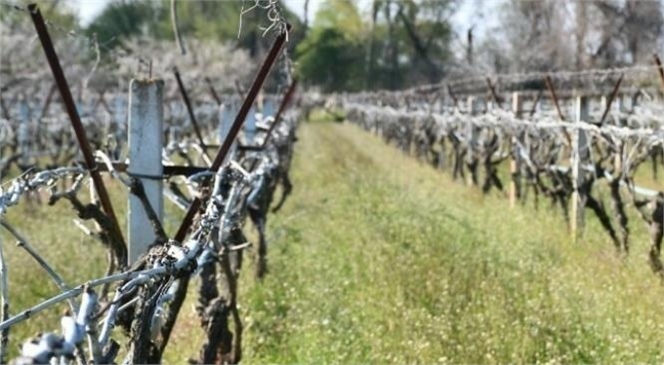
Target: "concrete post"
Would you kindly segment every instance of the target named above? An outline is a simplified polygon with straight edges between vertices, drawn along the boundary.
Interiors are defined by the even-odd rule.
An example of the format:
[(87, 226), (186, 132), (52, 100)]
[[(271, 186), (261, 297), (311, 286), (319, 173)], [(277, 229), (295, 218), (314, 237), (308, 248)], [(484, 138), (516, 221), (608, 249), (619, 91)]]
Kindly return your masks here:
[[(570, 226), (572, 234), (576, 238), (578, 233), (582, 231), (584, 222), (583, 206), (580, 195), (579, 189), (583, 181), (582, 164), (588, 160), (590, 156), (589, 148), (585, 131), (577, 130), (573, 133), (571, 161), (573, 190), (571, 202)], [(588, 98), (584, 96), (580, 96), (576, 98), (575, 115), (575, 123), (587, 122), (589, 119), (589, 105)]]
[[(161, 222), (163, 222), (163, 193), (161, 177), (163, 173), (162, 159), (163, 137), (163, 92), (164, 84), (163, 80), (132, 80), (130, 84), (129, 107), (129, 156), (130, 162), (128, 168), (129, 174), (139, 177), (143, 185), (147, 197)], [(156, 238), (144, 209), (139, 199), (130, 194), (129, 199), (128, 235), (129, 249), (129, 264), (135, 262), (138, 257), (144, 253)]]

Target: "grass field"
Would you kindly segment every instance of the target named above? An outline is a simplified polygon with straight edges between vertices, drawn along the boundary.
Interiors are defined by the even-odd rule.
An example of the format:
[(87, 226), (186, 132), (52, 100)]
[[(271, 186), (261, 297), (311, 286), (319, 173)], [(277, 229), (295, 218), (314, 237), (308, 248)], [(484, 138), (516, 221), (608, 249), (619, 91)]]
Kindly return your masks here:
[(271, 274), (262, 285), (247, 284), (242, 300), (249, 325), (246, 346), (248, 363), (572, 363), (663, 362), (662, 286), (646, 265), (647, 236), (639, 221), (634, 221), (634, 249), (631, 257), (623, 261), (614, 255), (612, 245), (595, 221), (590, 218), (584, 238), (572, 245), (559, 211), (521, 207), (510, 210), (502, 196), (484, 196), (419, 163), (352, 126), (320, 123), (302, 126), (294, 168), (296, 191), (285, 211), (272, 220)]
[[(584, 238), (572, 244), (560, 213), (544, 204), (538, 211), (527, 205), (509, 209), (506, 199), (498, 194), (486, 196), (418, 162), (351, 125), (316, 122), (301, 125), (292, 174), (296, 189), (282, 211), (269, 218), (269, 275), (262, 283), (255, 282), (246, 266), (239, 300), (245, 323), (245, 363), (613, 363), (664, 363), (664, 287), (646, 265), (647, 234), (640, 220), (632, 220), (633, 248), (630, 258), (617, 258), (610, 241), (590, 214)], [(8, 220), (18, 226), (51, 261), (71, 284), (103, 273), (103, 250), (69, 223), (73, 215), (66, 206), (32, 208), (25, 203), (9, 212)], [(14, 312), (57, 292), (32, 259), (5, 240), (3, 248), (9, 261), (12, 307)], [(181, 363), (197, 354), (202, 336), (193, 307), (195, 297), (189, 296), (165, 359), (169, 363)], [(17, 328), (11, 338), (14, 342), (36, 331), (55, 327), (62, 307)], [(173, 212), (166, 223), (172, 233), (179, 217)], [(119, 187), (112, 191), (117, 201), (123, 201)], [(121, 218), (125, 209), (120, 203), (118, 213)], [(90, 251), (94, 260), (84, 259)]]

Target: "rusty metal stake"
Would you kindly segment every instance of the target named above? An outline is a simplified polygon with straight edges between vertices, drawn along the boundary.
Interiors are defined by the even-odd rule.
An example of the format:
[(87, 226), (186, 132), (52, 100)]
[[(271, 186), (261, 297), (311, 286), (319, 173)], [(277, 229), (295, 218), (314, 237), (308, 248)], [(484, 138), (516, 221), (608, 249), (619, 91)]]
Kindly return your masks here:
[[(545, 75), (545, 82), (547, 86), (550, 96), (553, 101), (557, 111), (559, 117), (561, 121), (565, 121), (565, 118), (560, 107), (558, 98), (552, 81), (549, 75)], [(572, 137), (566, 129), (563, 129), (563, 132), (570, 146), (572, 142)]]
[(664, 92), (664, 67), (663, 67), (659, 57), (658, 54), (654, 54), (655, 62), (656, 66), (658, 67), (658, 71), (662, 85), (662, 86)]
[(9, 111), (6, 105), (5, 104), (3, 96), (2, 98), (2, 93), (0, 90), (0, 107), (3, 117), (8, 120), (10, 119), (10, 116)]
[(540, 100), (542, 96), (543, 92), (542, 90), (539, 90), (534, 101), (531, 109), (529, 114), (531, 118), (535, 113), (537, 108), (537, 105)]
[(562, 112), (560, 107), (558, 98), (555, 91), (552, 81), (549, 75), (548, 75), (546, 76), (545, 77), (545, 82), (547, 86), (550, 96), (553, 101), (557, 111), (559, 117), (561, 121), (565, 121), (565, 118)]
[(599, 122), (600, 127), (603, 123), (610, 110), (610, 108), (616, 96), (624, 76), (624, 74), (621, 74), (616, 84), (615, 85), (613, 90), (607, 102), (607, 104), (601, 118)]
[(210, 78), (209, 77), (205, 77), (205, 82), (207, 83), (210, 93), (213, 98), (217, 103), (217, 105), (221, 105), (222, 102), (216, 91)]
[(56, 89), (57, 91), (57, 86), (58, 85), (54, 84), (50, 88), (44, 103), (42, 107), (42, 110), (40, 114), (40, 119), (44, 118), (47, 114), (52, 101), (52, 98), (55, 93)]
[(500, 102), (494, 86), (489, 77), (487, 77), (486, 80), (487, 81), (490, 92), (494, 101), (499, 108), (501, 107), (501, 103)]
[(455, 108), (458, 108), (458, 100), (455, 93), (454, 92), (451, 86), (448, 84), (447, 86), (448, 92), (450, 96), (453, 100)]
[[(277, 59), (286, 41), (287, 33), (278, 36), (269, 52), (258, 73), (224, 141), (220, 147), (214, 160), (209, 169), (212, 172), (216, 173), (221, 166), (244, 122), (248, 113), (269, 73)], [(163, 353), (168, 343), (175, 321), (186, 296), (188, 285), (188, 280), (186, 277), (180, 279), (179, 287), (175, 294), (174, 298), (169, 307), (169, 311), (161, 332), (162, 336), (159, 346), (160, 355)], [(184, 240), (193, 220), (203, 203), (200, 197), (196, 197), (192, 202), (174, 238), (174, 240), (181, 244)], [(202, 183), (205, 187), (209, 182), (209, 178)], [(291, 26), (287, 25), (287, 32), (291, 31)]]
[(273, 131), (280, 121), (281, 116), (287, 107), (296, 89), (297, 85), (297, 79), (293, 79), (293, 80), (286, 93), (275, 116), (273, 123), (270, 126), (264, 139), (262, 143), (261, 148), (265, 147), (269, 141), (269, 140), (273, 133)]
[(28, 6), (37, 33), (43, 48), (54, 78), (57, 85), (83, 155), (86, 166), (90, 173), (95, 188), (98, 194), (102, 208), (107, 215), (111, 222), (112, 235), (120, 246), (114, 248), (118, 257), (119, 265), (125, 265), (127, 252), (127, 248), (108, 194), (102, 179), (97, 169), (95, 160), (72, 96), (71, 92), (55, 51), (49, 34), (43, 18), (36, 3)]
[[(226, 138), (221, 145), (209, 170), (216, 173), (224, 161), (250, 110), (260, 90), (279, 54), (286, 40), (286, 35), (282, 34), (277, 38), (259, 71), (232, 125)], [(184, 239), (194, 217), (202, 202), (198, 197), (192, 203), (175, 237), (176, 241), (181, 243)]]
[(196, 135), (199, 141), (199, 144), (203, 150), (204, 154), (209, 158), (210, 158), (205, 150), (205, 143), (202, 136), (199, 126), (194, 114), (188, 94), (184, 86), (179, 73), (177, 67), (172, 68), (181, 94), (186, 107)]

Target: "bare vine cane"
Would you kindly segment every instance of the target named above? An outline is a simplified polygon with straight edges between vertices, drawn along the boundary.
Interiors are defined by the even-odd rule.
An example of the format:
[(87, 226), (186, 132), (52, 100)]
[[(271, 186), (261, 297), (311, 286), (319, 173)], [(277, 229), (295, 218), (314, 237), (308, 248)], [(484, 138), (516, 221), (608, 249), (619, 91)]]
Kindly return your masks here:
[[(226, 138), (220, 147), (209, 170), (216, 173), (219, 169), (224, 161), (235, 139), (241, 128), (252, 105), (286, 41), (288, 32), (290, 32), (291, 26), (287, 24), (286, 31), (278, 36), (259, 71), (242, 105)], [(162, 354), (168, 343), (174, 324), (186, 295), (188, 284), (188, 280), (184, 277), (179, 283), (177, 290), (170, 305), (161, 331), (161, 335), (158, 345), (160, 354)], [(175, 242), (182, 242), (203, 202), (200, 197), (196, 197), (192, 202), (174, 238)]]

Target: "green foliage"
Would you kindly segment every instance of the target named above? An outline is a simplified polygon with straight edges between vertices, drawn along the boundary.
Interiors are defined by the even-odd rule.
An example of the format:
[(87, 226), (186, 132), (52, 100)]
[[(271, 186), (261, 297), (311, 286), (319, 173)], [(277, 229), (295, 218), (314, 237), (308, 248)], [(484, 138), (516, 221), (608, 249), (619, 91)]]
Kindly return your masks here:
[(336, 28), (340, 32), (349, 40), (359, 40), (361, 39), (364, 28), (356, 3), (350, 0), (327, 0), (321, 7), (316, 14), (314, 24), (314, 29)]
[[(28, 4), (36, 3), (42, 15), (46, 20), (58, 25), (58, 26), (68, 30), (78, 30), (78, 25), (77, 18), (71, 9), (61, 6), (62, 2), (58, 0), (23, 0), (18, 2), (19, 7), (27, 9)], [(2, 4), (4, 5), (0, 5), (0, 20), (10, 27), (15, 24), (29, 24), (30, 29), (33, 29), (29, 14), (16, 10), (7, 3)]]
[(361, 89), (397, 89), (423, 83), (439, 81), (444, 74), (443, 62), (450, 58), (449, 46), (451, 30), (447, 20), (454, 7), (452, 2), (427, 0), (413, 1), (375, 0), (372, 5), (370, 22), (363, 22), (355, 2), (348, 0), (326, 0), (317, 14), (312, 29), (297, 50), (299, 73), (306, 83), (319, 86), (325, 91), (351, 91)]
[(158, 19), (163, 10), (160, 2), (144, 2), (123, 0), (110, 3), (98, 17), (90, 24), (86, 30), (90, 34), (96, 33), (99, 41), (104, 44), (108, 49), (112, 49), (120, 44), (122, 39), (137, 35), (147, 33), (151, 22)]
[[(179, 30), (185, 41), (189, 37), (200, 39), (236, 42), (237, 46), (249, 50), (252, 57), (258, 56), (271, 45), (272, 37), (263, 35), (263, 30), (270, 25), (268, 19), (266, 10), (259, 7), (241, 16), (242, 9), (248, 9), (253, 2), (237, 0), (228, 1), (177, 1), (176, 6), (178, 18)], [(88, 32), (97, 32), (102, 39), (118, 38), (114, 46), (124, 39), (145, 33), (160, 39), (174, 39), (169, 0), (150, 1), (144, 0), (122, 0), (109, 5), (88, 27)], [(294, 26), (293, 39), (297, 40), (302, 29), (298, 18), (281, 5), (283, 17)]]
[(298, 64), (298, 75), (306, 82), (320, 87), (326, 92), (345, 90), (352, 91), (360, 90), (364, 81), (362, 77), (364, 55), (362, 43), (363, 25), (356, 4), (349, 0), (327, 0), (317, 12), (313, 26), (305, 39), (296, 47), (296, 57)]
[(308, 82), (321, 87), (323, 91), (327, 92), (343, 90), (352, 91), (358, 90), (362, 85), (362, 45), (347, 38), (338, 28), (314, 28), (309, 35), (296, 49), (296, 55), (299, 65), (297, 74)]

